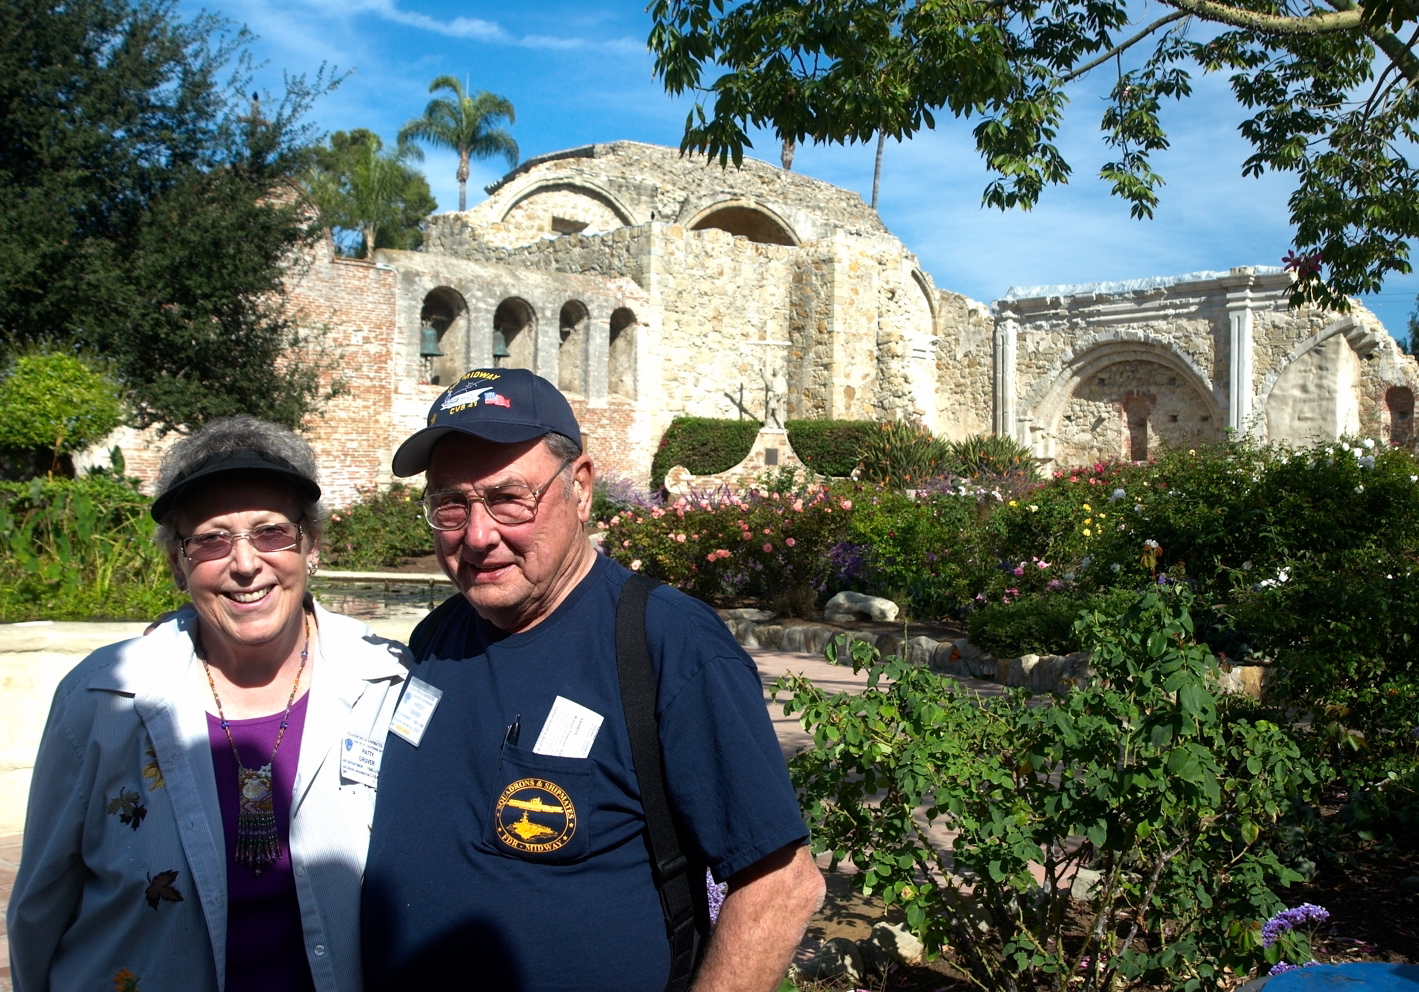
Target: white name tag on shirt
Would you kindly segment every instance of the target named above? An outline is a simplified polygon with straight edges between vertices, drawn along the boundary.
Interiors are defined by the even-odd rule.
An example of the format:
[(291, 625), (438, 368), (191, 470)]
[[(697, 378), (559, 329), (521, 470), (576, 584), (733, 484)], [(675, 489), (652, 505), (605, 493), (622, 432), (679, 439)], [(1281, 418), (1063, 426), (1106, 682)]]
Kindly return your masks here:
[(441, 698), (442, 690), (428, 684), (417, 678), (411, 677), (400, 700), (390, 725), (390, 730), (414, 746), (418, 747), (425, 729)]
[(341, 775), (343, 779), (376, 788), (383, 747), (383, 743), (355, 733), (351, 733), (341, 739)]
[(534, 753), (551, 756), (583, 758), (588, 756), (603, 720), (603, 716), (564, 697), (557, 696), (533, 749)]

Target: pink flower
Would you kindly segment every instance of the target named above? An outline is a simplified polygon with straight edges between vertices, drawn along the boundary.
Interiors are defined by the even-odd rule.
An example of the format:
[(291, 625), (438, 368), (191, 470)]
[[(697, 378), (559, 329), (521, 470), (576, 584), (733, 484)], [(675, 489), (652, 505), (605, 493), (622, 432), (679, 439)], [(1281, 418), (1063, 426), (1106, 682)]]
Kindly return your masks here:
[(792, 509), (796, 512), (802, 513), (804, 509), (803, 500), (799, 499), (794, 502)]
[(762, 549), (766, 553), (772, 552), (773, 548), (771, 543), (765, 542)]
[(788, 537), (785, 542), (788, 547), (792, 547), (795, 546), (796, 542), (794, 538)]
[(1037, 561), (1038, 569), (1044, 570), (1050, 568), (1051, 564), (1047, 562), (1041, 561)]
[(623, 541), (623, 547), (629, 547), (631, 544), (631, 540), (627, 539)]
[(1022, 566), (1018, 566), (1011, 570), (1011, 574), (1017, 577), (1023, 577), (1024, 573), (1024, 569)]
[(679, 543), (685, 543), (686, 539), (686, 535), (683, 533), (679, 533), (675, 535), (675, 540)]
[(840, 504), (843, 510), (851, 510), (853, 506), (853, 502), (849, 499), (843, 499)]
[(713, 551), (706, 556), (708, 562), (712, 563), (718, 559), (718, 555), (717, 551)]
[(773, 533), (772, 532), (771, 528), (764, 528), (762, 532), (766, 535), (770, 535)]
[(746, 541), (751, 540), (753, 536), (749, 530), (744, 530), (741, 534), (742, 539)]
[(658, 519), (664, 516), (664, 510), (658, 507), (652, 509), (651, 514), (653, 518)]

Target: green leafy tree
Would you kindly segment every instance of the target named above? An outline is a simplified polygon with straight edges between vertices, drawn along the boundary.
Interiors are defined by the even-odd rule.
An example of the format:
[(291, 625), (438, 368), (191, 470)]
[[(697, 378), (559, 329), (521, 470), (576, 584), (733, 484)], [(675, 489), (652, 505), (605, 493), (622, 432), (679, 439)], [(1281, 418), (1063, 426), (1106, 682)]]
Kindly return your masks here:
[(323, 83), (290, 78), (280, 101), (247, 100), (243, 52), (248, 35), (206, 15), (180, 22), (170, 0), (17, 0), (0, 6), (0, 115), (7, 135), (0, 145), (0, 221), (0, 338), (13, 346), (50, 340), (106, 357), (128, 394), (134, 425), (183, 430), (217, 416), (248, 412), (295, 426), (331, 392), (318, 346), (285, 314), (284, 287), (289, 268), (320, 233), (290, 182), (303, 160), (307, 130), (299, 121)]
[(1413, 49), (1419, 11), (1401, 0), (1332, 0), (1316, 5), (1265, 0), (1161, 0), (1161, 12), (1119, 0), (1075, 0), (1047, 5), (1030, 0), (964, 0), (950, 4), (911, 0), (756, 0), (731, 6), (720, 0), (653, 0), (650, 42), (657, 74), (671, 94), (695, 93), (698, 101), (687, 118), (682, 149), (738, 162), (749, 143), (748, 127), (771, 127), (782, 141), (867, 142), (882, 132), (899, 139), (934, 125), (937, 112), (976, 117), (975, 142), (991, 174), (982, 199), (995, 208), (1032, 207), (1046, 185), (1065, 182), (1072, 170), (1055, 141), (1070, 93), (1095, 69), (1114, 77), (1100, 124), (1111, 159), (1098, 172), (1139, 218), (1152, 216), (1162, 178), (1152, 167), (1152, 154), (1169, 146), (1160, 118), (1163, 101), (1190, 96), (1193, 72), (1225, 72), (1243, 109), (1239, 129), (1253, 146), (1242, 172), (1293, 171), (1299, 183), (1289, 202), (1297, 249), (1285, 260), (1299, 275), (1295, 296), (1345, 308), (1344, 294), (1378, 291), (1387, 272), (1410, 272), (1408, 239), (1419, 233), (1419, 173), (1408, 157), (1419, 112), (1419, 60)]
[(123, 413), (118, 384), (92, 364), (73, 354), (39, 349), (17, 356), (0, 377), (0, 447), (27, 459), (38, 451), (42, 456), (34, 461), (47, 463), (50, 472), (60, 465), (62, 456), (83, 449), (103, 439), (123, 422)]
[(1411, 312), (1407, 319), (1407, 338), (1399, 343), (1403, 353), (1413, 356), (1419, 353), (1419, 296), (1416, 296), (1416, 310)]
[(504, 118), (509, 124), (515, 123), (515, 109), (506, 98), (484, 91), (469, 96), (456, 76), (444, 75), (432, 80), (429, 93), (447, 92), (450, 96), (433, 98), (427, 105), (422, 116), (408, 121), (398, 134), (400, 142), (415, 140), (456, 151), (460, 157), (456, 175), (459, 185), (459, 211), (466, 210), (466, 190), (470, 158), (484, 159), (502, 155), (512, 168), (517, 165), (519, 154), (517, 143), (507, 131), (495, 125)]
[(366, 129), (331, 134), (328, 144), (315, 149), (306, 182), (326, 224), (331, 227), (338, 247), (344, 253), (368, 259), (376, 248), (417, 249), (422, 245), (421, 222), (438, 207), (425, 178), (407, 163), (422, 160), (422, 151), (415, 145), (400, 143), (393, 151), (386, 151), (380, 138)]

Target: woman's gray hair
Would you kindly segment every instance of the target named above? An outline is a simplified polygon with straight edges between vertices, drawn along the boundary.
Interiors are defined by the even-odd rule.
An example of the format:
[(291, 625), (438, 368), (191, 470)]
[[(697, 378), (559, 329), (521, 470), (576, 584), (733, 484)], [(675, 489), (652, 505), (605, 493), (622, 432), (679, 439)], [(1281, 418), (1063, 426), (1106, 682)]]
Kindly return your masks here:
[[(177, 442), (166, 452), (154, 491), (155, 501), (195, 472), (216, 456), (237, 451), (252, 451), (284, 461), (310, 482), (318, 484), (315, 456), (309, 444), (297, 434), (280, 425), (249, 416), (234, 416), (213, 420), (195, 433)], [(180, 542), (175, 525), (182, 503), (181, 495), (159, 518), (154, 540), (169, 554), (177, 553)], [(323, 533), (325, 508), (319, 499), (314, 501), (302, 500), (302, 513), (305, 519), (304, 531), (317, 544)]]

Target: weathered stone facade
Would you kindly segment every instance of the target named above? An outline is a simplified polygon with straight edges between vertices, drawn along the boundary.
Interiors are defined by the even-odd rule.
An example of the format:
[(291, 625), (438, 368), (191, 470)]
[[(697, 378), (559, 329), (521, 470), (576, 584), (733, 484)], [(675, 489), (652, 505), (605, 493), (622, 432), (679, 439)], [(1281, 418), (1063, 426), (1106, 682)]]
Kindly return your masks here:
[[(654, 448), (674, 415), (757, 417), (773, 430), (792, 417), (916, 419), (948, 439), (993, 432), (1015, 436), (1048, 465), (1147, 456), (1159, 442), (1219, 438), (1228, 428), (1296, 443), (1358, 430), (1412, 442), (1413, 396), (1419, 369), (1362, 307), (1347, 315), (1286, 307), (1291, 276), (1278, 270), (1245, 268), (1133, 283), (1013, 290), (992, 308), (938, 287), (857, 195), (753, 160), (728, 171), (656, 146), (617, 141), (531, 159), (488, 189), (489, 197), (466, 211), (430, 217), (423, 252), (380, 251), (372, 264), (320, 254), (292, 280), (292, 303), (305, 323), (326, 330), (328, 345), (343, 352), (351, 388), (309, 425), (333, 504), (347, 502), (359, 488), (389, 482), (389, 457), (446, 384), (468, 367), (495, 364), (531, 368), (557, 383), (573, 402), (598, 465), (645, 481)], [(151, 476), (152, 447), (133, 437), (121, 439), (132, 472)], [(421, 357), (421, 328), (428, 326), (441, 356)]]

